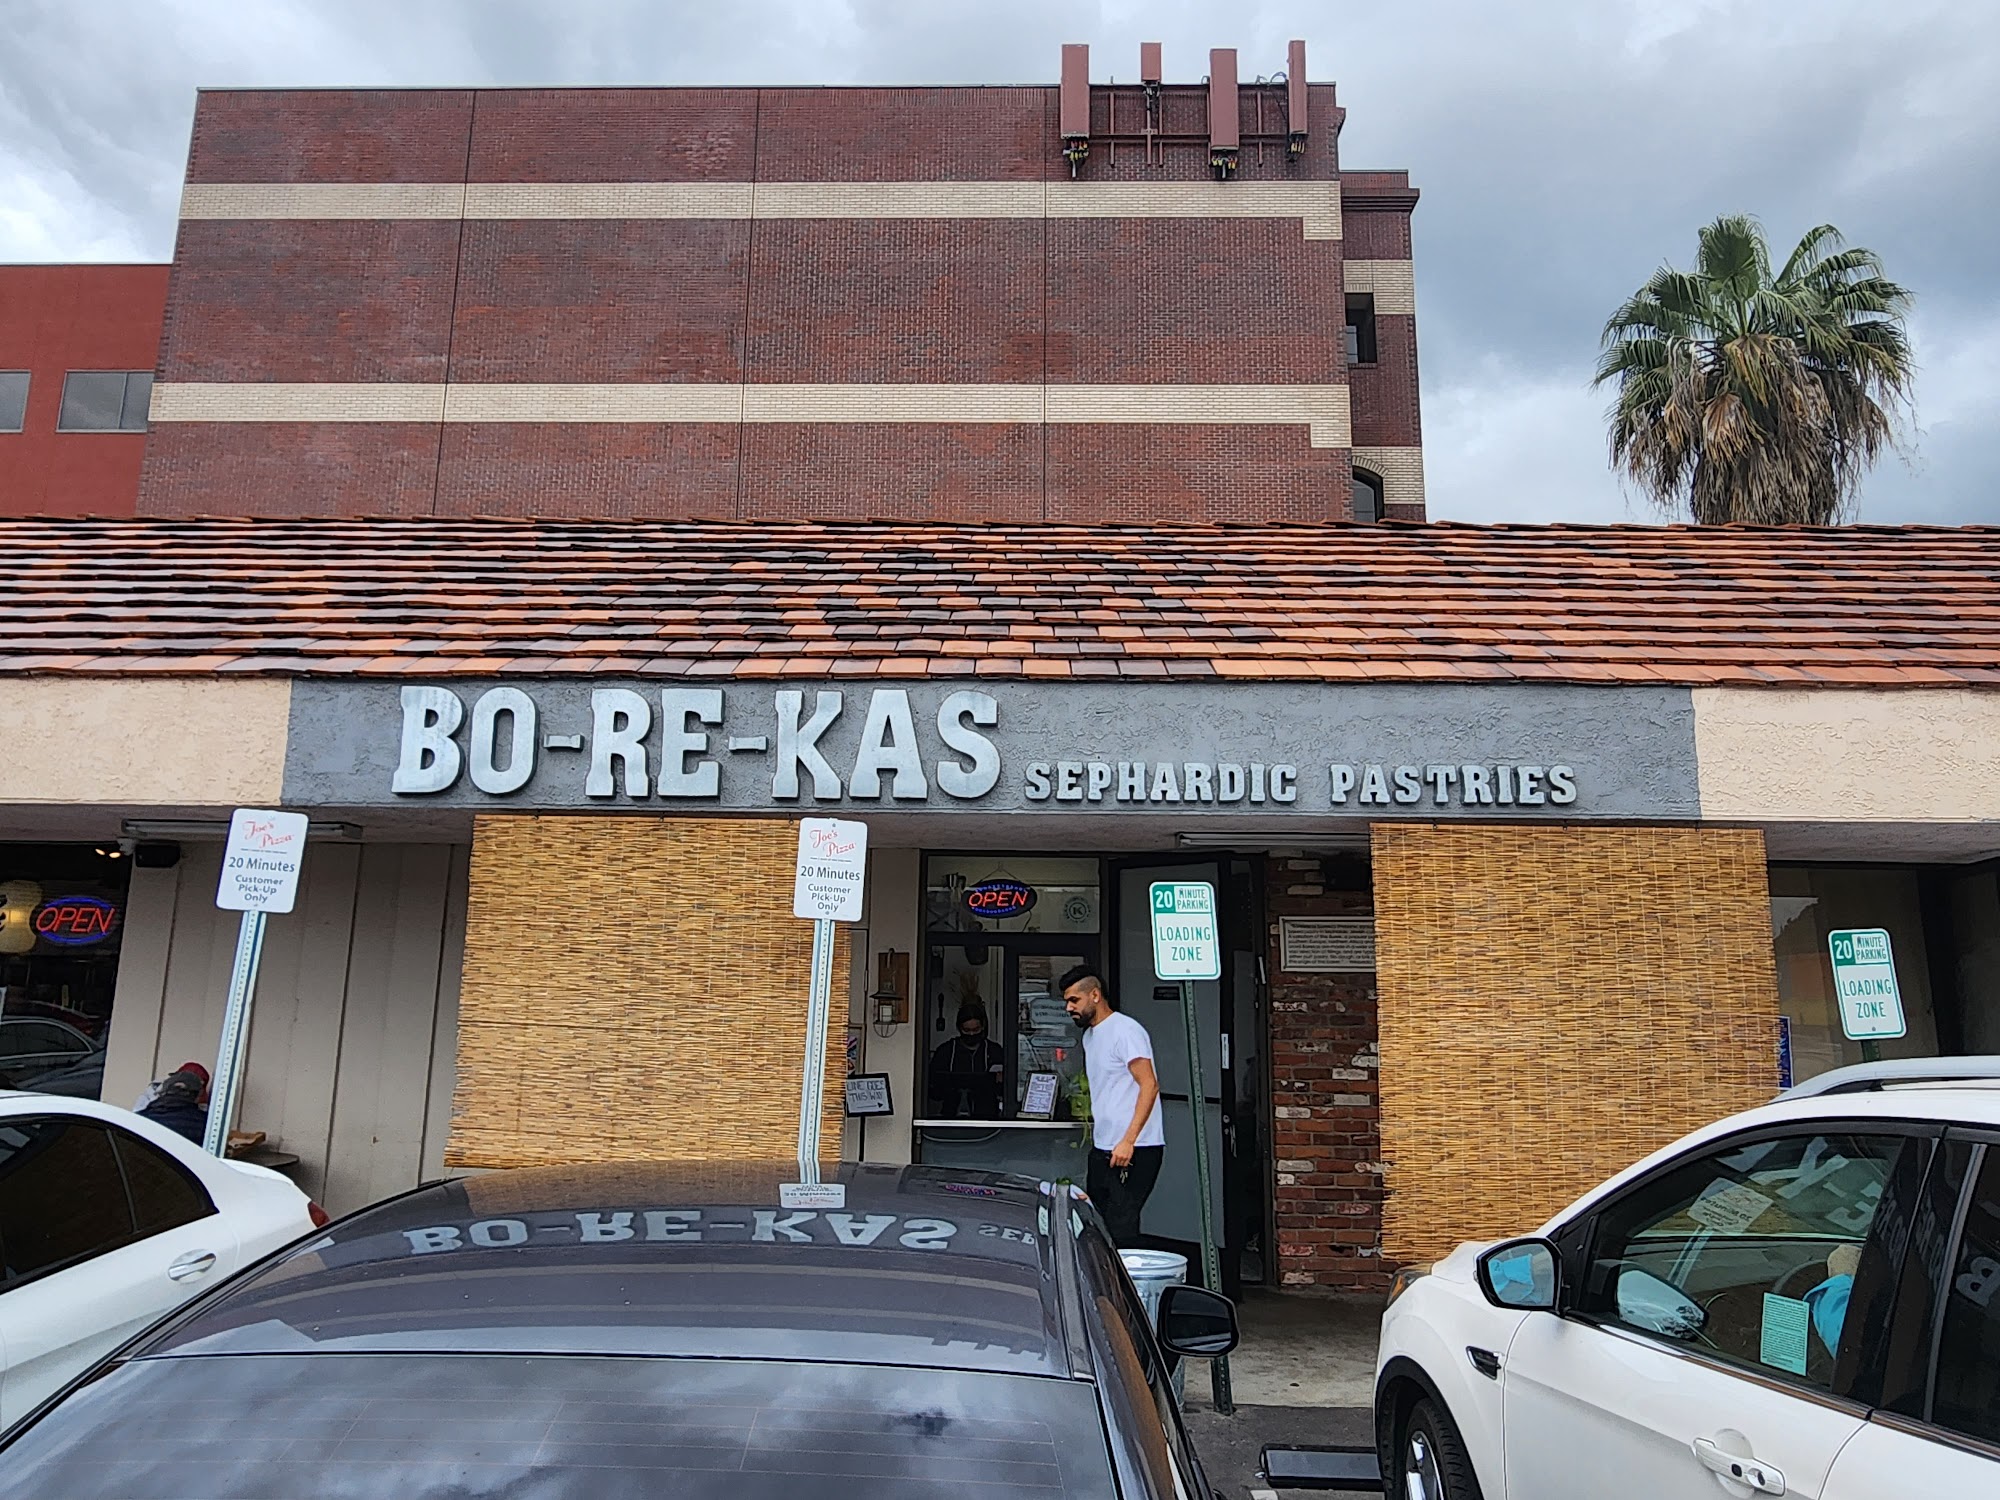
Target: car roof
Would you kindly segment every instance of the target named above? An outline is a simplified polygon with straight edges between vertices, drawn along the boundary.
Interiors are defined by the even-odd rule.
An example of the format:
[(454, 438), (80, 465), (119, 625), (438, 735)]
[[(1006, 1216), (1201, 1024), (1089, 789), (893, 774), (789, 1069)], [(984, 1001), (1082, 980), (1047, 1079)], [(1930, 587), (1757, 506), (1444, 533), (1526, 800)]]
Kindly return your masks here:
[(1068, 1191), (1004, 1174), (847, 1164), (827, 1177), (844, 1189), (845, 1207), (795, 1211), (780, 1206), (780, 1186), (798, 1177), (796, 1163), (776, 1164), (637, 1164), (510, 1169), (427, 1186), (351, 1215), (202, 1302), (134, 1353), (137, 1358), (231, 1353), (414, 1352), (622, 1354), (836, 1361), (1067, 1376), (1079, 1372), (1069, 1350), (1056, 1262), (1068, 1235), (1049, 1233), (1052, 1206)]

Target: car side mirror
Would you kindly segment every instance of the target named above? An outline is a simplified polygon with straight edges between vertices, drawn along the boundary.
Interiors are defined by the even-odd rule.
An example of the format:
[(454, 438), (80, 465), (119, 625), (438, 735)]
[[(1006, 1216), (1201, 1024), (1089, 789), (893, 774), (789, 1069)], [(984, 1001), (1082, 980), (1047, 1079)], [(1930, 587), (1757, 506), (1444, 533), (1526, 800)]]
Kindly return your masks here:
[(1560, 1285), (1559, 1258), (1555, 1245), (1544, 1239), (1529, 1238), (1505, 1242), (1484, 1252), (1476, 1261), (1476, 1277), (1482, 1293), (1494, 1306), (1526, 1311), (1557, 1311)]
[(1164, 1352), (1181, 1357), (1214, 1358), (1226, 1355), (1237, 1347), (1240, 1336), (1235, 1306), (1227, 1297), (1204, 1288), (1175, 1283), (1162, 1288), (1156, 1323), (1157, 1338)]

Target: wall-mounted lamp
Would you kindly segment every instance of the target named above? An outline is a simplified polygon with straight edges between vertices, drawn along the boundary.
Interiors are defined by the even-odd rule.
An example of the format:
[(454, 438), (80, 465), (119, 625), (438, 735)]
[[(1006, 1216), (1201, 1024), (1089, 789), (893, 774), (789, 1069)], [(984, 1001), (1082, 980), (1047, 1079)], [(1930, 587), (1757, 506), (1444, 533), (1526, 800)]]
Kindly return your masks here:
[(869, 998), (874, 1027), (878, 1036), (889, 1037), (897, 1026), (909, 1021), (909, 992), (910, 954), (889, 948), (878, 955), (878, 982)]

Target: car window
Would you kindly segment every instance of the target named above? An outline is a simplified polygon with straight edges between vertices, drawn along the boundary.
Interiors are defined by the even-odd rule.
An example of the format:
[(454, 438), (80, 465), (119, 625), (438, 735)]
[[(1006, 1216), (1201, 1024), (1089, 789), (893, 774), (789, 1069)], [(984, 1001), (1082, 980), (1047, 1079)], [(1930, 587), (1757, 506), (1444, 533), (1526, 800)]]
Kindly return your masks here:
[(1600, 1213), (1584, 1279), (1582, 1312), (1751, 1367), (1824, 1389), (1830, 1388), (1864, 1246), (1899, 1159), (1924, 1144), (1910, 1137), (1814, 1132), (1735, 1143), (1682, 1163), (1640, 1185)]
[(301, 1354), (133, 1359), (77, 1390), (0, 1452), (9, 1500), (68, 1500), (89, 1495), (315, 1500), (388, 1494), (581, 1500), (640, 1495), (692, 1500), (913, 1500), (919, 1497), (1031, 1494), (1046, 1500), (1117, 1500), (1103, 1428), (1090, 1386), (1065, 1379), (956, 1370), (728, 1359), (631, 1359), (579, 1356)]
[(34, 1056), (68, 1053), (80, 1050), (77, 1037), (62, 1027), (43, 1021), (22, 1021), (11, 1023), (0, 1035), (0, 1049), (12, 1054)]
[(138, 1235), (154, 1235), (208, 1216), (216, 1211), (205, 1189), (189, 1171), (158, 1148), (128, 1132), (114, 1129), (111, 1133), (129, 1194)]
[(1934, 1383), (1933, 1420), (1943, 1427), (1990, 1442), (2000, 1443), (2000, 1148), (1986, 1147), (1983, 1166), (1973, 1185), (1945, 1296)]
[(134, 1227), (109, 1129), (94, 1121), (48, 1116), (0, 1120), (0, 1256), (5, 1258), (5, 1287), (64, 1268), (131, 1241)]

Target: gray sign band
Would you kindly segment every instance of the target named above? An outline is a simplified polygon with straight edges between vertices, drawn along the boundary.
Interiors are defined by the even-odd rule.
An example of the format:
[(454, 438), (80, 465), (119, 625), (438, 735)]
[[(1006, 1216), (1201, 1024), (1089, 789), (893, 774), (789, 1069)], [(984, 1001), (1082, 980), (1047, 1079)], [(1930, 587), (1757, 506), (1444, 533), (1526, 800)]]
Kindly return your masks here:
[(1210, 814), (1695, 819), (1699, 809), (1692, 698), (1685, 688), (1476, 685), (869, 683), (522, 679), (413, 682), (297, 680), (293, 686), (283, 800), (291, 808), (423, 805), (537, 811), (1006, 811)]

